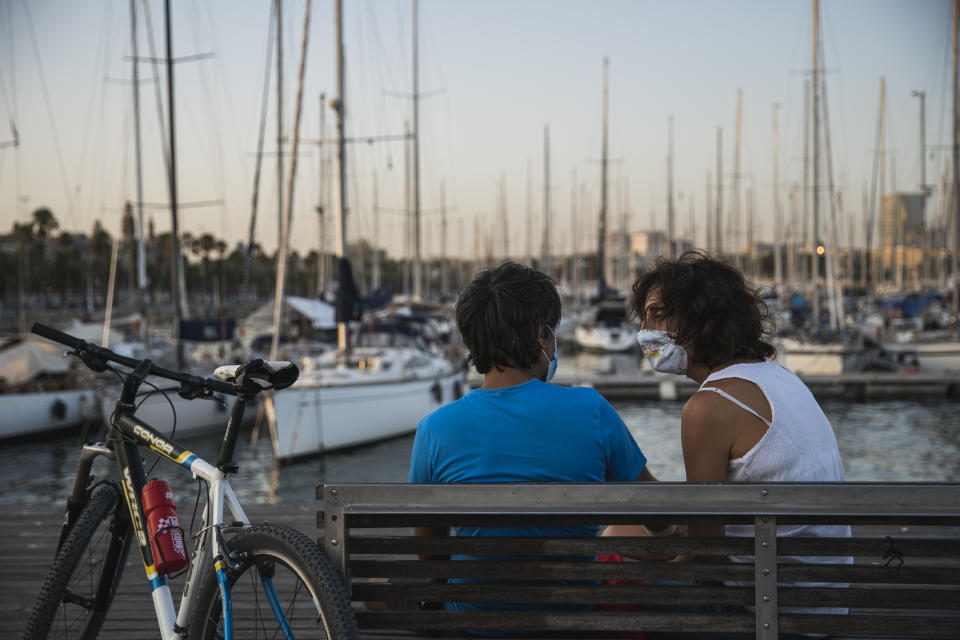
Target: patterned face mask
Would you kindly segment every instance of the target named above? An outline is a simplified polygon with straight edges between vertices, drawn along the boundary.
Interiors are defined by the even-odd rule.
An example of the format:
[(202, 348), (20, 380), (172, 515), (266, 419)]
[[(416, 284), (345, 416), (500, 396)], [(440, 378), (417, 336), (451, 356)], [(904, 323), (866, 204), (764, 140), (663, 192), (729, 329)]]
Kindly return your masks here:
[(661, 330), (641, 329), (637, 334), (637, 340), (645, 357), (649, 360), (652, 368), (657, 372), (687, 375), (688, 357), (686, 349), (675, 342), (669, 333)]

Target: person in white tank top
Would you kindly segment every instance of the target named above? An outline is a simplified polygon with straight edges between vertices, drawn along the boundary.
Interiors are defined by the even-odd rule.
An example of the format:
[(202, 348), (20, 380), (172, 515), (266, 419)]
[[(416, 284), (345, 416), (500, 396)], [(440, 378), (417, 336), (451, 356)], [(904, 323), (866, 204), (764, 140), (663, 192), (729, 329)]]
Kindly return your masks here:
[[(769, 360), (776, 351), (764, 338), (771, 329), (765, 307), (738, 269), (700, 252), (687, 252), (676, 260), (659, 260), (654, 268), (642, 276), (633, 286), (633, 314), (643, 322), (637, 339), (654, 370), (684, 375), (701, 385), (684, 406), (681, 416), (681, 439), (687, 482), (834, 482), (846, 480), (833, 429), (811, 392), (795, 374)], [(850, 528), (844, 526), (778, 526), (778, 536), (850, 537)], [(753, 526), (742, 525), (689, 526), (690, 536), (753, 536)], [(795, 558), (803, 562), (852, 563), (852, 558)], [(607, 531), (605, 535), (645, 535), (620, 526)], [(796, 609), (820, 613), (846, 613), (847, 609)], [(752, 562), (752, 558), (730, 557), (734, 561)]]

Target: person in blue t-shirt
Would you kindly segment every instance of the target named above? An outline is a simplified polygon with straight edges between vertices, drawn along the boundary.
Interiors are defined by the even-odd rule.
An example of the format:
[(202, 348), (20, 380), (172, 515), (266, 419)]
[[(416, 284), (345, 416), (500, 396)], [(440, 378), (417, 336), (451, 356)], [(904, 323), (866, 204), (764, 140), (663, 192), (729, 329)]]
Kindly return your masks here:
[[(484, 376), (482, 386), (433, 412), (419, 423), (413, 447), (409, 477), (410, 483), (471, 483), (649, 481), (657, 480), (646, 467), (646, 458), (614, 409), (594, 389), (561, 387), (549, 383), (556, 370), (558, 350), (555, 331), (560, 319), (561, 305), (555, 282), (548, 275), (509, 261), (492, 270), (482, 270), (460, 294), (456, 307), (456, 321), (474, 367)], [(459, 536), (543, 536), (586, 537), (596, 535), (599, 527), (458, 527)], [(504, 609), (506, 605), (448, 602), (447, 609)], [(448, 535), (448, 530), (419, 529), (419, 535)]]

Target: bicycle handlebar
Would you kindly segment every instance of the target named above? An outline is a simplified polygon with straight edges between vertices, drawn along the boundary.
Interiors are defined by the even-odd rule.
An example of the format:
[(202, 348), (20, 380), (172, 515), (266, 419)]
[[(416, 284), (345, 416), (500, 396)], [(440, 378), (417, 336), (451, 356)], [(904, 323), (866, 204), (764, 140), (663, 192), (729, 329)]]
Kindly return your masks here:
[[(141, 361), (125, 356), (120, 355), (110, 350), (85, 341), (40, 323), (34, 323), (31, 328), (31, 332), (45, 338), (72, 348), (81, 355), (88, 354), (106, 361), (114, 362), (130, 368), (136, 368)], [(191, 387), (201, 387), (213, 392), (218, 392), (230, 395), (237, 395), (237, 391), (232, 384), (211, 378), (204, 378), (166, 369), (151, 363), (149, 374), (178, 382)], [(84, 359), (85, 364), (89, 367), (89, 363)]]

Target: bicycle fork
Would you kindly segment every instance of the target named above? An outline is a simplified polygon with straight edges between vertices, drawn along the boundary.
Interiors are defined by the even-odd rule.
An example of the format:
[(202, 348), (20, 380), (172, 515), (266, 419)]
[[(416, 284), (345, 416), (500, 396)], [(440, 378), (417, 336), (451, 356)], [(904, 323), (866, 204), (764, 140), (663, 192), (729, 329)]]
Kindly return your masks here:
[[(224, 624), (224, 640), (233, 640), (232, 605), (227, 571), (229, 563), (232, 569), (236, 561), (233, 554), (229, 550), (218, 528), (217, 537), (222, 553), (215, 561), (215, 570), (221, 594), (223, 620)], [(256, 567), (267, 601), (284, 637), (288, 640), (294, 640), (294, 635), (279, 600), (273, 580), (275, 572), (273, 563), (264, 563)]]

